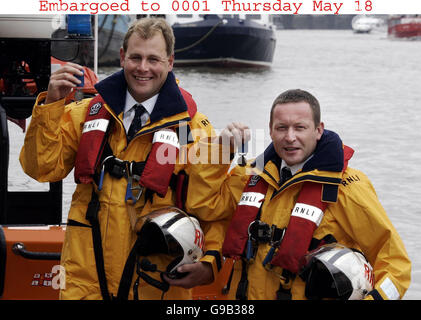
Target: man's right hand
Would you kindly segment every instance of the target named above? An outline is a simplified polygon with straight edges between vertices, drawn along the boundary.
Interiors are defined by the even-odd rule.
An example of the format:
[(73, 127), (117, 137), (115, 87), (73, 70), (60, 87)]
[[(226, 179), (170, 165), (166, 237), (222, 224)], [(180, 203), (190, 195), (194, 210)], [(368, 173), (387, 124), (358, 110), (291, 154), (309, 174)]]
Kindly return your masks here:
[(219, 136), (219, 143), (224, 144), (230, 144), (231, 151), (235, 149), (238, 145), (249, 141), (251, 137), (250, 136), (250, 130), (248, 126), (240, 122), (232, 122), (225, 127)]
[(53, 103), (66, 97), (81, 81), (73, 75), (82, 76), (83, 74), (83, 67), (77, 64), (68, 62), (59, 69), (53, 73), (51, 75), (48, 87), (47, 95), (45, 100), (45, 104)]

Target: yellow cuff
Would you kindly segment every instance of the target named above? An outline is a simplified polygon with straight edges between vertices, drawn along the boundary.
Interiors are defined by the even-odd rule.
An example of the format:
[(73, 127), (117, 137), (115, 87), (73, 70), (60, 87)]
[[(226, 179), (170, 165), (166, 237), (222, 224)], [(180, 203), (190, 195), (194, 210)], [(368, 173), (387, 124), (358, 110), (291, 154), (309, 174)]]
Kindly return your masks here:
[(200, 262), (203, 262), (211, 264), (212, 269), (213, 273), (214, 280), (215, 280), (220, 270), (218, 268), (217, 260), (215, 256), (207, 254), (208, 255), (203, 256), (200, 260)]

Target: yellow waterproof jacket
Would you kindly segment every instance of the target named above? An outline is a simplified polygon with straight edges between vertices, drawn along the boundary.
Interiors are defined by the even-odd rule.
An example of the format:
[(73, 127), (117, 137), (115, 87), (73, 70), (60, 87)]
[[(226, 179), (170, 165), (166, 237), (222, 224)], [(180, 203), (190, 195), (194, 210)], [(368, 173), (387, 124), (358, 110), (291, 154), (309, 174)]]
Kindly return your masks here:
[[(327, 205), (322, 222), (313, 234), (314, 238), (320, 240), (329, 235), (333, 236), (340, 244), (363, 251), (374, 270), (375, 289), (365, 299), (398, 299), (403, 297), (410, 284), (411, 263), (401, 239), (379, 201), (372, 184), (365, 174), (348, 166), (344, 172), (340, 168), (337, 172), (330, 170), (342, 162), (340, 150), (333, 149), (331, 143), (338, 139), (334, 144), (342, 146), (340, 139), (332, 132), (326, 130), (312, 158), (307, 162), (305, 166), (283, 185), (279, 185), (280, 177), (279, 170), (280, 161), (271, 144), (261, 156), (256, 159), (256, 168), (245, 168), (237, 167), (231, 172), (218, 193), (212, 197), (216, 209), (220, 206), (227, 210), (234, 211), (248, 179), (244, 179), (247, 174), (257, 174), (267, 182), (269, 186), (262, 206), (260, 220), (271, 226), (275, 225), (279, 228), (286, 228), (293, 208), (304, 181), (327, 183), (338, 186), (337, 201)], [(276, 299), (276, 294), (282, 280), (282, 270), (279, 266), (268, 270), (263, 267), (262, 263), (270, 248), (270, 243), (261, 243), (258, 247), (256, 256), (247, 269), (248, 280), (247, 299)], [(286, 287), (291, 287), (292, 299), (305, 299), (305, 282), (297, 275)], [(234, 273), (230, 287), (229, 298), (234, 300), (241, 275), (242, 263), (240, 259), (234, 263)], [(207, 169), (206, 174), (215, 175), (218, 168), (214, 166)], [(226, 170), (228, 166), (220, 166), (219, 170)], [(328, 149), (320, 148), (321, 143)], [(259, 161), (263, 165), (259, 168)]]
[[(21, 165), (26, 173), (40, 182), (58, 181), (66, 177), (73, 169), (90, 98), (64, 106), (64, 99), (47, 105), (39, 105), (45, 99), (46, 93), (41, 93), (37, 99), (20, 157)], [(196, 142), (201, 138), (213, 135), (213, 129), (206, 117), (198, 111), (191, 120), (185, 103), (180, 93), (173, 74), (169, 74), (148, 123), (139, 131), (137, 136), (128, 144), (122, 118), (127, 85), (122, 70), (99, 83), (96, 88), (106, 102), (105, 106), (112, 115), (114, 126), (108, 140), (114, 155), (121, 160), (134, 161), (145, 161), (151, 148), (153, 135), (156, 130), (167, 127), (177, 127), (180, 120), (187, 121), (193, 138)], [(85, 217), (93, 186), (92, 184), (78, 184), (74, 193), (68, 218), (72, 223), (67, 226), (62, 252), (61, 263), (66, 275), (65, 288), (61, 292), (61, 299), (102, 299), (98, 280), (92, 242), (92, 233), (89, 222)], [(131, 228), (125, 197), (127, 182), (126, 178), (116, 179), (105, 173), (102, 191), (98, 192), (100, 204), (99, 218), (106, 275), (110, 294), (116, 296), (123, 269), (136, 237)], [(189, 143), (180, 153), (174, 171), (175, 175), (183, 169), (188, 175), (194, 174), (189, 179), (187, 199), (185, 205), (186, 211), (198, 218), (205, 233), (205, 255), (201, 260), (211, 264), (216, 275), (220, 266), (220, 252), (227, 218), (226, 211), (209, 213), (213, 205), (205, 201), (197, 202), (194, 197), (201, 192), (196, 181), (202, 179), (197, 143)], [(173, 191), (170, 187), (164, 199), (154, 194), (151, 200), (145, 198), (145, 191), (135, 206), (135, 212), (138, 217), (147, 214), (156, 209), (168, 206), (174, 206), (175, 196)], [(163, 292), (141, 281), (139, 285), (139, 299), (160, 299)], [(178, 287), (171, 287), (163, 298), (170, 299), (186, 299), (191, 297), (191, 291)], [(165, 270), (168, 263), (162, 256), (151, 257), (151, 262), (157, 264), (158, 270)], [(149, 274), (160, 281), (159, 274), (155, 272)], [(211, 177), (205, 184), (213, 184)], [(131, 289), (129, 299), (133, 294)]]

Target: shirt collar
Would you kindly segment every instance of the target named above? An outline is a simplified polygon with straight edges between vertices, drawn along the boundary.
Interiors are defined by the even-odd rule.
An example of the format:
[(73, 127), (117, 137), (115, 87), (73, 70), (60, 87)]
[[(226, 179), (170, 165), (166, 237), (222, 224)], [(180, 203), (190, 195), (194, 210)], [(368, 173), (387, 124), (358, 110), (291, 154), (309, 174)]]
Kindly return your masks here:
[[(149, 115), (151, 114), (153, 110), (159, 95), (159, 93), (141, 103), (144, 108), (145, 108)], [(133, 97), (127, 89), (126, 95), (126, 99), (124, 113), (128, 112), (134, 105), (139, 103), (133, 98)]]
[(302, 170), (302, 169), (306, 162), (310, 160), (313, 156), (313, 153), (311, 156), (307, 158), (304, 162), (297, 164), (296, 164), (292, 166), (288, 166), (284, 160), (282, 160), (281, 166), (280, 170), (281, 170), (285, 167), (286, 167), (290, 168), (292, 175), (295, 175), (298, 171)]

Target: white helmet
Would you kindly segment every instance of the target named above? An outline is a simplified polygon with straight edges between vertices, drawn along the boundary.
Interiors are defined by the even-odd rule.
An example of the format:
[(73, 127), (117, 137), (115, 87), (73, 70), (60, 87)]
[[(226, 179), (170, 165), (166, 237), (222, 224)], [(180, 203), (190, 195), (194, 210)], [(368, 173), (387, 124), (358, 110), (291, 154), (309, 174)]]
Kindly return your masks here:
[(177, 277), (176, 268), (184, 264), (196, 263), (203, 255), (204, 234), (197, 219), (174, 207), (167, 207), (152, 212), (138, 220), (135, 228), (138, 232), (139, 241), (138, 246), (138, 254), (142, 256), (146, 256), (154, 254), (164, 254), (169, 256), (172, 260), (168, 265), (166, 271), (170, 276)]
[(303, 270), (300, 275), (306, 282), (305, 294), (307, 298), (312, 299), (333, 298), (345, 300), (359, 300), (364, 298), (374, 287), (374, 276), (372, 267), (361, 252), (354, 249), (351, 249), (336, 243), (321, 246), (305, 255), (305, 265)]

